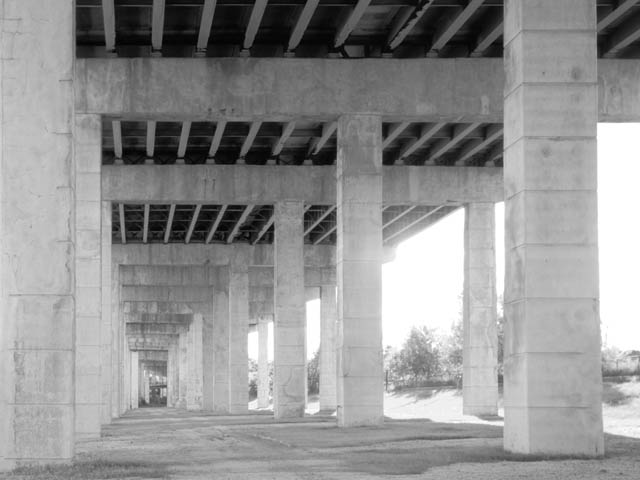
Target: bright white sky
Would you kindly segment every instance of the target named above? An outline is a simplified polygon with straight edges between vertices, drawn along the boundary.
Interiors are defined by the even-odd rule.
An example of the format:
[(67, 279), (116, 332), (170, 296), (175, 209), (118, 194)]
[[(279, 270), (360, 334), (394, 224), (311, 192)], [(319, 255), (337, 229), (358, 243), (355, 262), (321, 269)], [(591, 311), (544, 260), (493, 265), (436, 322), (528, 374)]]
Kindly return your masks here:
[[(599, 235), (601, 308), (603, 342), (623, 350), (640, 349), (640, 316), (635, 297), (640, 296), (640, 220), (635, 203), (640, 185), (640, 150), (635, 142), (640, 142), (640, 124), (598, 124)], [(460, 316), (463, 275), (463, 241), (464, 213), (461, 209), (433, 226), (399, 245), (395, 261), (383, 265), (383, 345), (400, 346), (413, 325), (426, 325), (445, 333)], [(503, 292), (504, 276), (504, 204), (496, 205), (497, 292)], [(307, 303), (307, 350), (310, 357), (319, 346), (319, 300)], [(257, 359), (257, 335), (251, 334), (249, 340), (249, 355)]]

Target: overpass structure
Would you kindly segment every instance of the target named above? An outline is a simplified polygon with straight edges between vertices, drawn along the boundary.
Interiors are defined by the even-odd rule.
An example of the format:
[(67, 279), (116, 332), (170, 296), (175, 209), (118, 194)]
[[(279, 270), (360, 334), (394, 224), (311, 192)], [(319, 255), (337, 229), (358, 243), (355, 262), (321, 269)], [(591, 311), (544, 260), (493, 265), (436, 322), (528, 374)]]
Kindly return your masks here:
[[(305, 414), (305, 299), (320, 295), (322, 307), (321, 408), (336, 409), (338, 426), (377, 425), (383, 421), (381, 266), (387, 249), (457, 209), (465, 208), (464, 407), (468, 414), (495, 414), (498, 399), (494, 230), (494, 203), (506, 202), (504, 448), (524, 454), (603, 456), (598, 288), (596, 123), (640, 121), (640, 8), (635, 0), (191, 0), (2, 0), (0, 216), (0, 365), (0, 471), (24, 464), (69, 461), (77, 439), (98, 437), (103, 426), (138, 403), (142, 362), (165, 362), (169, 405), (231, 414), (247, 412), (247, 332), (256, 327), (261, 340), (261, 376), (265, 378), (266, 323), (274, 321), (275, 369), (273, 399), (276, 419)], [(263, 380), (259, 402), (267, 402)]]

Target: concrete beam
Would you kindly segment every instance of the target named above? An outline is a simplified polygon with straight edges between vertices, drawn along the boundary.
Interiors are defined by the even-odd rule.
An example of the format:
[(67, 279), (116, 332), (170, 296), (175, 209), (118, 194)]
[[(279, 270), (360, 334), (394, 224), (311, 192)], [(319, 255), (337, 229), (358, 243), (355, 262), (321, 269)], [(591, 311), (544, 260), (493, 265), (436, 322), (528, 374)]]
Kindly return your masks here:
[(371, 0), (358, 0), (354, 8), (344, 20), (336, 35), (334, 42), (334, 47), (339, 47), (343, 45), (357, 25), (371, 2)]
[(115, 40), (116, 36), (115, 21), (115, 9), (114, 0), (102, 0), (102, 5), (103, 21), (105, 36), (105, 50), (108, 52), (115, 52)]
[(287, 47), (287, 51), (294, 51), (299, 44), (319, 3), (319, 0), (307, 0), (296, 21), (290, 35)]
[[(335, 166), (318, 166), (184, 165), (176, 165), (169, 168), (161, 165), (121, 166), (103, 165), (102, 170), (102, 193), (104, 201), (132, 203), (186, 203), (233, 204), (267, 204), (293, 198), (303, 200), (308, 204), (320, 204), (333, 205), (336, 201)], [(475, 202), (500, 202), (503, 198), (502, 169), (489, 167), (407, 166), (383, 166), (383, 202), (387, 205), (407, 205), (411, 204), (438, 205), (451, 201), (464, 203)]]
[(202, 10), (201, 18), (196, 48), (196, 52), (201, 55), (207, 54), (206, 53), (210, 34), (214, 16), (217, 0), (205, 0)]
[[(252, 121), (258, 118), (271, 121), (289, 121), (300, 116), (328, 121), (347, 111), (366, 111), (385, 115), (385, 121), (441, 121), (499, 123), (503, 121), (503, 103), (504, 69), (502, 59), (486, 58), (458, 59), (364, 59), (345, 61), (338, 59), (308, 59), (208, 58), (199, 60), (176, 58), (156, 58), (114, 59), (97, 58), (76, 60), (76, 111), (157, 120), (225, 120)], [(600, 122), (640, 122), (640, 59), (600, 59), (598, 63), (600, 90)]]
[(462, 27), (476, 12), (480, 8), (484, 2), (484, 0), (470, 0), (464, 9), (461, 9), (457, 15), (437, 33), (428, 53), (428, 55), (438, 55), (440, 51), (454, 36)]
[[(112, 247), (112, 261), (114, 265), (148, 265), (152, 266), (181, 265), (204, 265), (224, 267), (228, 265), (233, 254), (238, 245), (216, 244), (186, 244), (129, 244), (125, 245), (115, 244)], [(323, 267), (335, 265), (335, 247), (328, 245), (304, 245), (305, 267)], [(250, 247), (250, 267), (269, 266), (274, 266), (272, 245), (258, 245)]]
[(187, 120), (288, 121), (301, 116), (329, 122), (346, 111), (369, 111), (400, 120), (479, 122), (494, 123), (502, 121), (503, 59), (354, 59), (347, 62), (339, 59), (270, 58), (203, 58), (196, 61), (188, 58), (123, 58), (119, 59), (77, 59), (76, 64), (76, 111), (145, 119)]

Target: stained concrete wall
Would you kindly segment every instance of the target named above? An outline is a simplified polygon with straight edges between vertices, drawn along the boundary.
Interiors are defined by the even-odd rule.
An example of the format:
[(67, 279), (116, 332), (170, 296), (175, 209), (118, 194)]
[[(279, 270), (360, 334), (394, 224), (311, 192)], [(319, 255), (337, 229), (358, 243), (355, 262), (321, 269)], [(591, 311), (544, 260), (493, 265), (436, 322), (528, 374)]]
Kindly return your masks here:
[(25, 463), (51, 463), (67, 461), (73, 456), (75, 439), (74, 410), (75, 396), (74, 371), (75, 277), (75, 257), (88, 255), (91, 246), (75, 235), (76, 218), (74, 214), (75, 191), (73, 138), (75, 126), (73, 107), (74, 81), (74, 1), (35, 0), (31, 1), (3, 0), (0, 4), (2, 19), (0, 82), (2, 105), (0, 113), (0, 232), (0, 366), (2, 389), (0, 400), (0, 471)]

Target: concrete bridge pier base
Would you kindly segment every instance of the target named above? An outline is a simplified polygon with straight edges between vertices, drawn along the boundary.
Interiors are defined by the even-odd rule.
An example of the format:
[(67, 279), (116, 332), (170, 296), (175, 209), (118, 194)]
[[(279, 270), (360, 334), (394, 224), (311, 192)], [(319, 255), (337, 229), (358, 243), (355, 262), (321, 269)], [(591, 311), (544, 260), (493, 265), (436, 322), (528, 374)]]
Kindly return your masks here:
[(336, 358), (336, 336), (337, 302), (335, 286), (329, 285), (322, 285), (320, 293), (320, 312), (321, 318), (320, 333), (321, 337), (320, 346), (320, 411), (328, 413), (336, 410), (337, 398), (336, 385), (337, 381)]
[(382, 206), (382, 132), (381, 117), (373, 115), (346, 115), (339, 118), (337, 136), (337, 263), (336, 267), (338, 291), (338, 354), (337, 413), (339, 426), (375, 425), (383, 422), (383, 380), (381, 307), (382, 221), (380, 213)]
[(275, 418), (300, 417), (304, 415), (306, 399), (306, 315), (305, 301), (303, 233), (304, 205), (302, 201), (286, 201), (275, 204), (274, 281), (274, 378), (273, 394)]
[(507, 0), (505, 4), (505, 138), (504, 173), (506, 221), (505, 358), (505, 416), (504, 445), (506, 450), (525, 454), (602, 456), (604, 452), (602, 420), (597, 221), (597, 161), (596, 138), (598, 111), (598, 86), (595, 2), (560, 0), (549, 2), (526, 2)]
[(496, 415), (498, 411), (498, 389), (497, 366), (498, 341), (497, 330), (497, 312), (495, 256), (495, 207), (493, 203), (467, 204), (465, 211), (465, 246), (464, 269), (463, 316), (463, 414), (468, 415)]

